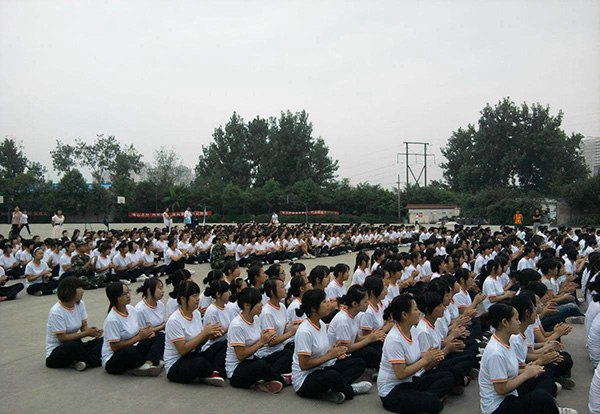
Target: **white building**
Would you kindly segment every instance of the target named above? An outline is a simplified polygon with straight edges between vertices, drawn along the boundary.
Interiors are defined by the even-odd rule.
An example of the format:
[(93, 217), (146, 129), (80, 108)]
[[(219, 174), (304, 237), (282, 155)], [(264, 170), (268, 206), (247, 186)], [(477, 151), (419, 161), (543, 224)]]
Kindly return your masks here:
[(586, 164), (591, 172), (592, 176), (600, 175), (600, 137), (590, 137), (582, 140), (581, 145), (583, 156)]
[(408, 210), (409, 220), (410, 223), (415, 223), (418, 219), (419, 224), (428, 224), (435, 223), (442, 220), (442, 219), (449, 220), (460, 215), (460, 210), (459, 206), (452, 204), (409, 204), (404, 207)]

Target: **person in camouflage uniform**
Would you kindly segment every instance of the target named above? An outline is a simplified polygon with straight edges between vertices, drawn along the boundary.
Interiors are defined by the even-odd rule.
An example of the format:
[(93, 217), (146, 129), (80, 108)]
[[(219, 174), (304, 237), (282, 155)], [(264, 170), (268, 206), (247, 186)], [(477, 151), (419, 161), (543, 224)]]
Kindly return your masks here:
[(210, 263), (212, 269), (219, 269), (223, 268), (226, 257), (226, 249), (224, 244), (228, 238), (223, 234), (218, 234), (215, 239), (215, 243), (211, 250), (210, 255)]
[(106, 275), (95, 275), (95, 266), (96, 258), (90, 258), (89, 254), (88, 254), (91, 248), (91, 242), (83, 241), (79, 241), (76, 246), (76, 250), (71, 259), (71, 269), (77, 277), (81, 279), (84, 285), (84, 289), (95, 289), (99, 287), (104, 287), (106, 282)]

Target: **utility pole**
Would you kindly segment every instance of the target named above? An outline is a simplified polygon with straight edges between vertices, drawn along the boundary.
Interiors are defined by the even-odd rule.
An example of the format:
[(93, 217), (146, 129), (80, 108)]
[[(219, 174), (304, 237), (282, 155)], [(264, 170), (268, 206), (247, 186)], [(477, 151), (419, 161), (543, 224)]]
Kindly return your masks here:
[[(424, 182), (423, 186), (426, 187), (427, 185), (427, 161), (428, 157), (435, 157), (435, 154), (427, 154), (427, 146), (431, 144), (422, 142), (404, 142), (405, 146), (405, 153), (397, 153), (397, 162), (399, 162), (399, 156), (405, 156), (406, 164), (406, 188), (410, 187), (409, 186), (410, 180), (411, 175), (416, 186), (420, 186), (421, 179), (422, 175), (424, 178)], [(410, 165), (409, 160), (409, 155), (413, 155), (417, 157), (423, 157), (424, 161), (423, 166), (419, 172), (418, 177), (414, 172)], [(409, 146), (414, 145), (423, 146), (423, 152), (409, 152)]]
[(400, 178), (400, 174), (398, 174), (397, 189), (397, 199), (398, 207), (397, 205), (398, 212), (397, 210), (398, 217), (398, 221), (400, 224), (401, 220), (401, 205), (400, 186), (401, 185)]

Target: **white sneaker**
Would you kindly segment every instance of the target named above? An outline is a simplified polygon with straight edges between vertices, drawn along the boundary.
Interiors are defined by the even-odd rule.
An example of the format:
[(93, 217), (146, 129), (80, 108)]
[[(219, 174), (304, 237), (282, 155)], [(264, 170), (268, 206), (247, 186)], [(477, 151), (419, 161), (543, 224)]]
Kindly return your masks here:
[(148, 276), (144, 275), (142, 275), (137, 278), (136, 277), (136, 282), (143, 282), (149, 279)]
[(577, 414), (579, 413), (575, 410), (570, 408), (562, 408), (558, 407), (558, 410), (559, 414)]
[(84, 371), (87, 367), (87, 365), (85, 362), (81, 361), (77, 361), (72, 365), (75, 370), (80, 372)]
[(122, 279), (121, 282), (126, 285), (130, 285), (131, 283), (131, 281), (127, 279)]
[(160, 364), (156, 366), (153, 366), (147, 363), (144, 363), (143, 365), (133, 370), (133, 375), (138, 376), (150, 376), (154, 377), (159, 375), (164, 367), (160, 365)]
[(567, 317), (565, 320), (566, 323), (571, 324), (584, 324), (585, 322), (585, 316), (570, 316), (572, 317)]
[(561, 384), (557, 382), (555, 382), (555, 386), (557, 387), (557, 392), (556, 390), (557, 396), (563, 388)]
[(372, 384), (370, 382), (366, 381), (362, 381), (360, 382), (351, 384), (351, 386), (355, 395), (357, 395), (369, 393), (372, 388)]
[(341, 404), (343, 403), (345, 399), (345, 395), (341, 392), (337, 392), (329, 391), (321, 396), (321, 399), (327, 401), (332, 402), (337, 404)]
[(188, 270), (190, 274), (190, 275), (194, 275), (196, 272), (192, 270)]

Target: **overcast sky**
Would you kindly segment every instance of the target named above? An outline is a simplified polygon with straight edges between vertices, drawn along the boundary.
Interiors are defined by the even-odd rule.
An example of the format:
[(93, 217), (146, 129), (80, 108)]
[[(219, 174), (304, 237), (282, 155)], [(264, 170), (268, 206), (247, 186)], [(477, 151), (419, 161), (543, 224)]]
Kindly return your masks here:
[[(324, 137), (332, 157), (340, 161), (339, 177), (394, 186), (400, 172), (405, 183), (405, 163), (396, 164), (396, 153), (404, 151), (403, 140), (428, 142), (438, 165), (442, 160), (439, 152), (454, 129), (478, 121), (480, 109), (509, 95), (515, 102), (539, 102), (564, 111), (564, 126), (567, 132), (577, 131), (587, 136), (600, 136), (600, 2), (596, 1), (319, 1), (122, 1), (0, 0), (0, 137), (11, 136), (23, 142), (27, 156), (51, 168), (50, 152), (57, 138), (72, 144), (77, 137), (92, 141), (99, 134), (114, 135), (125, 144), (133, 143), (148, 162), (161, 145), (174, 147), (186, 165), (193, 168), (203, 145), (209, 145), (214, 128), (227, 122), (234, 110), (245, 119), (278, 115), (281, 110), (308, 111), (316, 136)], [(429, 177), (436, 180), (443, 174), (437, 165), (431, 165)]]

